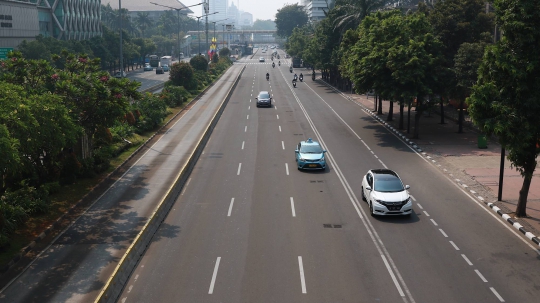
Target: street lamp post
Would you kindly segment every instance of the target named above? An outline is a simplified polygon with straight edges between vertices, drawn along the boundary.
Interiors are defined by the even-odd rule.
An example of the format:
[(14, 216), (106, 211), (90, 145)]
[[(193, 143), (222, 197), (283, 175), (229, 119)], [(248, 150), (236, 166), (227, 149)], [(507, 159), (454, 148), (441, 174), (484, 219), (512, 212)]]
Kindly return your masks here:
[(120, 30), (119, 28), (120, 47), (120, 68), (121, 76), (123, 79), (124, 72), (123, 59), (122, 40), (122, 17), (121, 0), (119, 0), (119, 24)]
[[(213, 13), (207, 14), (200, 16), (196, 17), (198, 16), (194, 17), (197, 18), (197, 26), (199, 45), (199, 55), (201, 55), (200, 44), (201, 43), (200, 36), (199, 22), (200, 18), (210, 15), (216, 14), (220, 12), (215, 12)], [(206, 30), (206, 35), (208, 36), (208, 32)], [(207, 38), (206, 36), (207, 44), (208, 42), (208, 37)]]
[(180, 35), (180, 10), (191, 7), (196, 6), (203, 4), (202, 2), (200, 3), (188, 6), (185, 6), (181, 8), (176, 8), (164, 5), (158, 4), (159, 3), (150, 2), (150, 3), (155, 5), (164, 7), (172, 9), (177, 11), (177, 20), (178, 32), (177, 36), (178, 42), (178, 60), (180, 61), (181, 44)]

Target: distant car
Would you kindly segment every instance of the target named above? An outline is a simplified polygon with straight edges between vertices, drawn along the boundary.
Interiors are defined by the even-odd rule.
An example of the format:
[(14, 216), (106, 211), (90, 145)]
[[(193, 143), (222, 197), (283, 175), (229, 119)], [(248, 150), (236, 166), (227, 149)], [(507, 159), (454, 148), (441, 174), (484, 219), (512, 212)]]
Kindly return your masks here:
[(256, 98), (256, 107), (265, 106), (271, 107), (272, 101), (272, 99), (268, 91), (260, 91), (257, 97)]
[(115, 73), (114, 77), (117, 78), (123, 78), (127, 76), (128, 75), (124, 72), (119, 71)]
[(379, 215), (403, 215), (410, 216), (412, 212), (412, 202), (408, 192), (410, 185), (404, 185), (397, 173), (389, 169), (371, 169), (363, 178), (361, 191), (362, 199), (368, 203), (370, 212), (372, 216)]
[(152, 71), (153, 69), (152, 65), (151, 67), (150, 64), (145, 64), (144, 69), (144, 71)]
[(260, 57), (259, 60), (259, 62), (265, 62), (265, 58), (264, 57)]
[(164, 74), (164, 70), (163, 67), (159, 66), (157, 67), (156, 68), (156, 74)]
[(304, 169), (319, 169), (326, 170), (326, 165), (325, 154), (326, 152), (317, 141), (313, 141), (310, 137), (308, 140), (299, 142), (297, 146), (295, 151), (295, 155), (297, 166), (299, 170)]
[(165, 64), (162, 66), (163, 70), (163, 71), (168, 72), (169, 72), (170, 69), (168, 65), (166, 64)]

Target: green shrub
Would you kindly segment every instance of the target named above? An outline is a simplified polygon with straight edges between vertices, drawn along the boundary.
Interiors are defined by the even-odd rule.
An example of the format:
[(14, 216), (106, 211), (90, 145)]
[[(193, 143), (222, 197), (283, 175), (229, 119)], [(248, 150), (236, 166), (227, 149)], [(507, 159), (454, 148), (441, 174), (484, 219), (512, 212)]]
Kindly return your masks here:
[(167, 105), (164, 100), (161, 99), (154, 95), (148, 93), (139, 100), (133, 105), (141, 112), (141, 116), (136, 126), (139, 133), (155, 129), (163, 120), (167, 115)]
[(176, 107), (181, 105), (185, 102), (186, 102), (190, 95), (190, 94), (184, 87), (180, 86), (169, 86), (164, 89), (160, 96), (166, 103), (170, 108)]
[(206, 71), (208, 67), (208, 61), (205, 57), (201, 55), (202, 56), (197, 55), (199, 56), (194, 56), (190, 61), (190, 65), (197, 71)]

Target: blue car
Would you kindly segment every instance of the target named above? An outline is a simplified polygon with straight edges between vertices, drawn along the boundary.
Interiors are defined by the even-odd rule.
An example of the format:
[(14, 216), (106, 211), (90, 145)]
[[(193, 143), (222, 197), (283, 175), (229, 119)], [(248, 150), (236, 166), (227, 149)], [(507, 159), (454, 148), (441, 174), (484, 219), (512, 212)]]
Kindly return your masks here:
[(295, 151), (295, 155), (297, 164), (299, 170), (304, 169), (319, 169), (323, 170), (326, 169), (326, 163), (325, 156), (326, 150), (323, 150), (321, 146), (318, 142), (314, 141), (309, 137), (308, 140), (300, 142), (297, 146)]
[(164, 72), (169, 72), (169, 69), (170, 71), (169, 65), (165, 64), (163, 65), (162, 66)]

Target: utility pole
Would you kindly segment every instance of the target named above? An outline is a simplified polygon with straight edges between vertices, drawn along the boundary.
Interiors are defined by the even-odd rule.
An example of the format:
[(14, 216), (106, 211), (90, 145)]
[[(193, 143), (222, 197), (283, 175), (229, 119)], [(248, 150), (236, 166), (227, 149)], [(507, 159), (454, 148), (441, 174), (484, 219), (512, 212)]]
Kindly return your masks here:
[(124, 73), (123, 62), (123, 58), (122, 39), (122, 17), (121, 0), (119, 0), (119, 27), (120, 51), (120, 67), (121, 77), (123, 78)]
[(180, 10), (191, 7), (196, 6), (203, 4), (202, 2), (200, 3), (188, 6), (185, 6), (181, 8), (176, 8), (164, 5), (158, 4), (159, 3), (149, 2), (152, 4), (159, 6), (168, 8), (177, 11), (177, 27), (178, 32), (177, 36), (178, 42), (178, 57), (177, 57), (180, 62), (181, 43), (180, 36), (181, 29), (180, 31)]
[(209, 0), (205, 0), (205, 12), (206, 16), (205, 20), (206, 20), (205, 24), (205, 28), (206, 44), (206, 48), (208, 48), (208, 24), (209, 6)]

